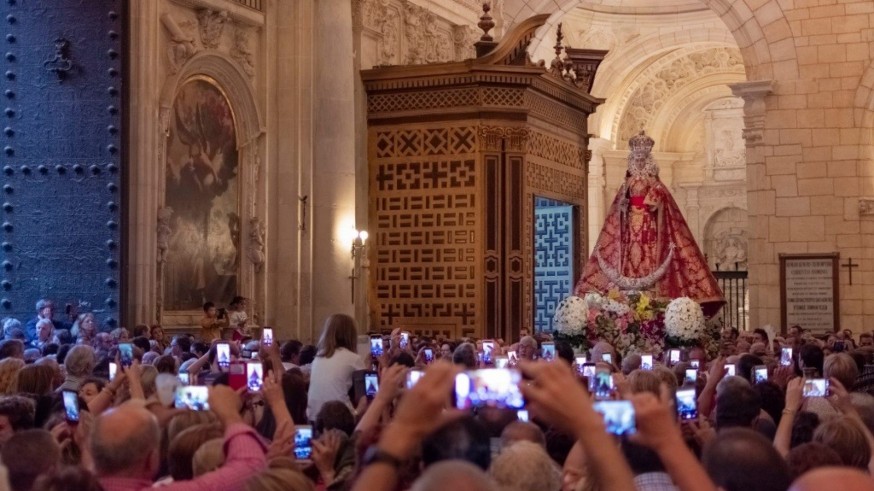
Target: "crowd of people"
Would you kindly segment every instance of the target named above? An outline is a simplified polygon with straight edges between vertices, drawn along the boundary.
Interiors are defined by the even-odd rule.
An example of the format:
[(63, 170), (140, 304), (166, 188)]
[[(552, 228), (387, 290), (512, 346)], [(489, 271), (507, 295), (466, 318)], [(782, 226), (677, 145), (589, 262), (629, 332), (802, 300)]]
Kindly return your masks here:
[(496, 490), (529, 491), (625, 490), (742, 491), (839, 489), (849, 491), (874, 489), (870, 473), (874, 466), (874, 337), (845, 331), (819, 338), (794, 325), (781, 337), (760, 329), (751, 332), (723, 329), (716, 357), (693, 345), (678, 352), (622, 354), (603, 341), (583, 352), (547, 335), (520, 333), (519, 340), (430, 338), (396, 328), (389, 334), (359, 332), (352, 318), (338, 313), (325, 321), (316, 346), (284, 338), (278, 328), (252, 337), (249, 330), (228, 328), (210, 303), (204, 306), (204, 322), (190, 333), (166, 336), (159, 326), (101, 331), (92, 314), (78, 314), (71, 324), (55, 320), (51, 301), (39, 301), (36, 318), (26, 323), (4, 319), (0, 360), (0, 490), (227, 490)]

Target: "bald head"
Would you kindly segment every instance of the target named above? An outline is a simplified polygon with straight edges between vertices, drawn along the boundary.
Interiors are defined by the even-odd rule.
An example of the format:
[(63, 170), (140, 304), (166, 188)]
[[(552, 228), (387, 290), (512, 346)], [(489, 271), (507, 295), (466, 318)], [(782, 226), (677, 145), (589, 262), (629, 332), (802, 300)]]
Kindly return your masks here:
[(455, 491), (498, 491), (497, 486), (485, 472), (476, 466), (467, 462), (458, 460), (450, 460), (431, 465), (427, 469), (412, 486), (411, 491), (442, 491), (448, 489)]
[(543, 431), (536, 425), (532, 423), (520, 421), (514, 421), (504, 428), (501, 437), (502, 447), (507, 447), (516, 442), (521, 441), (528, 441), (539, 445), (544, 448), (546, 447), (546, 440)]
[(792, 484), (789, 491), (817, 491), (825, 489), (831, 489), (838, 485), (842, 491), (869, 491), (874, 488), (874, 480), (870, 476), (859, 470), (847, 467), (826, 467), (813, 470), (803, 475)]
[(149, 411), (135, 404), (126, 404), (102, 414), (96, 420), (92, 431), (90, 445), (98, 477), (130, 477), (152, 479), (157, 471), (159, 453), (160, 431), (157, 421)]

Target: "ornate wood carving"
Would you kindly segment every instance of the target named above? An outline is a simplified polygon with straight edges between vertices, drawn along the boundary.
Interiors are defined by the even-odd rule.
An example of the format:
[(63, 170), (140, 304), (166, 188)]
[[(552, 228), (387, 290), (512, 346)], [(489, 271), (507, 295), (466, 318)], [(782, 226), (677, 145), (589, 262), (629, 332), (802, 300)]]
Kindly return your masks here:
[[(373, 273), (370, 288), (374, 324), (381, 329), (402, 327), (426, 334), (468, 335), (510, 338), (533, 323), (533, 202), (536, 194), (581, 206), (579, 216), (586, 216), (586, 118), (601, 101), (575, 86), (550, 76), (544, 67), (529, 64), (521, 57), (534, 32), (547, 18), (542, 15), (534, 21), (526, 21), (486, 55), (471, 62), (409, 67), (385, 67), (361, 72), (368, 95), (369, 149)], [(577, 224), (579, 249), (584, 251), (586, 229), (582, 220)]]

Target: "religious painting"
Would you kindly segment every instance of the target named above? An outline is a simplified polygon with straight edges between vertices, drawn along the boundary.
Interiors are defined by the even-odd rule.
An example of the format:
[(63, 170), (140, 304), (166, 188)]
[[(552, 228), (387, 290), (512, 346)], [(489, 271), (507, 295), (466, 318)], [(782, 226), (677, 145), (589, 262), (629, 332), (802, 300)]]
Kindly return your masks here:
[(173, 311), (200, 309), (205, 301), (225, 304), (236, 294), (240, 267), (240, 208), (239, 161), (234, 114), (228, 99), (215, 81), (205, 77), (196, 77), (185, 82), (179, 90), (173, 103), (167, 147), (165, 190), (165, 221), (168, 227), (163, 272), (163, 309)]

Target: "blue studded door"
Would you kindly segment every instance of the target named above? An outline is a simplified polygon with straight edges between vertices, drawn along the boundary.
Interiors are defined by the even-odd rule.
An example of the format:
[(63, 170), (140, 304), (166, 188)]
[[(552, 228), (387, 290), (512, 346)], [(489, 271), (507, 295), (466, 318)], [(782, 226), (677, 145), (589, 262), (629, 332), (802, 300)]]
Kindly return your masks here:
[(57, 320), (72, 321), (64, 306), (93, 313), (104, 330), (117, 325), (121, 291), (123, 221), (122, 217), (124, 105), (123, 101), (124, 7), (123, 0), (6, 0), (2, 2), (3, 86), (3, 119), (2, 266), (2, 290), (0, 294), (0, 317), (15, 317), (24, 322), (33, 317), (35, 301), (43, 297), (54, 300)]

